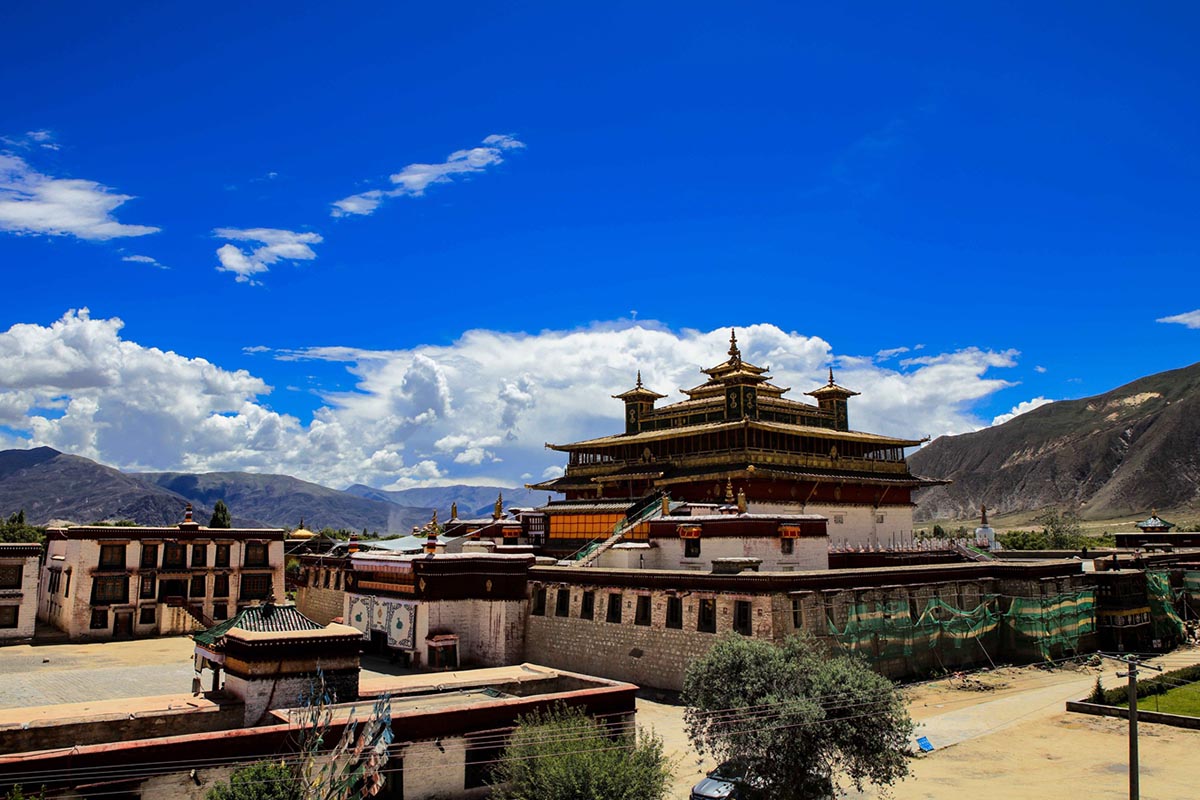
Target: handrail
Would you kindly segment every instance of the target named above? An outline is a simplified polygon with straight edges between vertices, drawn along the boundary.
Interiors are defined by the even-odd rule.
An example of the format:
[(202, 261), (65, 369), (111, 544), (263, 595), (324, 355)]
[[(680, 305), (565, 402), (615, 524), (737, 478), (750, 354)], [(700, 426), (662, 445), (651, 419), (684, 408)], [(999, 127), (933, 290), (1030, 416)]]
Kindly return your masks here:
[[(610, 536), (599, 545), (574, 561), (570, 566), (588, 566), (596, 560), (601, 554), (614, 545), (626, 534), (642, 523), (653, 517), (662, 515), (662, 499), (668, 496), (664, 493), (660, 492), (649, 497), (640, 510), (615, 525)], [(586, 547), (591, 547), (593, 541)]]

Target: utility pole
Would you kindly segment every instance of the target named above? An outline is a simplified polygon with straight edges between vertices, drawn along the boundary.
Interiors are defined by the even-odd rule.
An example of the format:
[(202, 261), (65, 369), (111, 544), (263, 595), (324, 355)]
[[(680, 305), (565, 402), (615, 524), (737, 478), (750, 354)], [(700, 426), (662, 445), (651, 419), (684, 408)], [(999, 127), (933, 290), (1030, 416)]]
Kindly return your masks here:
[[(1139, 775), (1138, 728), (1138, 705), (1137, 684), (1139, 661), (1136, 655), (1118, 656), (1099, 654), (1104, 658), (1108, 658), (1125, 664), (1128, 668), (1125, 672), (1117, 671), (1117, 677), (1127, 677), (1127, 696), (1129, 707), (1129, 800), (1140, 800)], [(1147, 664), (1140, 664), (1144, 668), (1162, 672), (1162, 668)]]

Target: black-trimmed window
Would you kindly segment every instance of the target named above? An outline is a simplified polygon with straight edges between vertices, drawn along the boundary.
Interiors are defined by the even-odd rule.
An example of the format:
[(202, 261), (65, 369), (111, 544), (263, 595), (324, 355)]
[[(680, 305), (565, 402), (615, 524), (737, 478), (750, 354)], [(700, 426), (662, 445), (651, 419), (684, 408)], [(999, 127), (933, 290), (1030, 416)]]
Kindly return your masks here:
[(735, 601), (734, 612), (733, 627), (736, 632), (745, 636), (751, 636), (753, 633), (752, 616), (752, 606), (750, 601), (740, 601)]
[(795, 598), (792, 601), (792, 620), (793, 628), (800, 629), (804, 627), (803, 622), (803, 611), (802, 600)]
[(266, 543), (262, 542), (245, 542), (245, 555), (244, 566), (249, 567), (263, 567), (268, 566), (268, 549)]
[(580, 619), (594, 620), (595, 616), (595, 592), (590, 590), (582, 592), (580, 608)]
[(540, 587), (534, 590), (533, 601), (532, 614), (538, 616), (544, 616), (546, 611), (547, 590)]
[(140, 576), (139, 584), (139, 599), (154, 599), (156, 590), (156, 576), (152, 574), (145, 574)]
[(227, 610), (227, 603), (215, 603), (213, 607), (213, 620), (222, 620), (226, 619), (228, 615)]
[(556, 597), (555, 615), (559, 617), (565, 617), (569, 616), (570, 602), (570, 590), (566, 588), (561, 588), (557, 590)]
[(206, 544), (194, 544), (192, 548), (191, 567), (207, 567), (207, 554), (208, 548)]
[(0, 607), (0, 629), (10, 629), (18, 627), (19, 613), (19, 605), (5, 605)]
[(698, 602), (697, 629), (699, 632), (716, 633), (716, 600), (713, 598), (702, 598)]
[(0, 589), (21, 589), (23, 581), (23, 564), (11, 564), (9, 565), (0, 565)]
[(143, 569), (153, 569), (158, 567), (158, 545), (154, 544), (143, 544), (141, 549), (140, 566)]
[(126, 565), (126, 545), (122, 544), (106, 544), (100, 546), (99, 567), (107, 569), (123, 569)]
[(230, 567), (230, 544), (217, 544), (215, 550), (215, 567)]
[(649, 626), (651, 623), (651, 597), (648, 595), (638, 595), (636, 599), (635, 614), (634, 624), (641, 626)]
[(667, 601), (665, 627), (673, 629), (681, 629), (683, 625), (683, 606), (682, 599), (678, 597), (668, 597)]
[(106, 629), (109, 627), (108, 622), (108, 613), (106, 609), (94, 609), (92, 612), (89, 628), (94, 630), (99, 629)]
[(186, 565), (186, 546), (182, 544), (174, 542), (169, 542), (164, 544), (163, 562), (163, 568), (184, 568)]
[(701, 540), (698, 538), (689, 538), (684, 540), (684, 557), (689, 558), (698, 558), (701, 554)]
[(98, 576), (94, 578), (92, 605), (105, 605), (128, 602), (128, 578), (124, 576), (110, 577)]
[(780, 541), (780, 550), (782, 555), (792, 555), (794, 552), (794, 548), (795, 540), (792, 538), (782, 538)]
[(152, 605), (144, 605), (139, 608), (139, 624), (145, 625), (154, 624), (156, 621), (156, 607)]
[(620, 623), (622, 619), (622, 612), (623, 596), (618, 593), (611, 593), (608, 595), (607, 606), (606, 621), (610, 623)]
[(206, 581), (204, 575), (193, 575), (190, 580), (189, 597), (204, 597), (206, 593)]
[(241, 580), (241, 599), (246, 600), (252, 600), (256, 599), (261, 600), (268, 599), (271, 593), (271, 575), (242, 575)]
[(229, 576), (225, 574), (214, 575), (213, 596), (223, 598), (229, 596)]
[[(501, 737), (494, 735), (477, 735), (467, 738), (465, 755), (464, 790), (492, 786), (494, 770), (503, 760), (505, 746)], [(398, 799), (401, 795), (395, 795)], [(389, 784), (391, 776), (389, 773)]]

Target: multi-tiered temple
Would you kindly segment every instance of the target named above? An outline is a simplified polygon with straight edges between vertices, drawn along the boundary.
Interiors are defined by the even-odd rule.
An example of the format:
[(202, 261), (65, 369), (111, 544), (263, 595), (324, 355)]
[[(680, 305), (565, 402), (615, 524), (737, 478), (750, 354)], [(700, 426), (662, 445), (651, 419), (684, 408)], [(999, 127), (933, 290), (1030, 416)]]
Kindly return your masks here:
[(731, 502), (735, 493), (744, 494), (751, 511), (766, 513), (819, 513), (828, 516), (830, 541), (886, 545), (912, 536), (912, 490), (939, 482), (912, 476), (905, 460), (905, 450), (922, 442), (854, 431), (849, 428), (848, 400), (858, 394), (835, 383), (831, 368), (827, 384), (806, 394), (816, 399), (815, 405), (783, 397), (790, 390), (772, 384), (767, 370), (744, 361), (733, 333), (726, 362), (702, 371), (708, 380), (683, 392), (688, 398), (656, 409), (655, 402), (666, 397), (643, 386), (640, 375), (634, 388), (614, 397), (625, 403), (625, 433), (550, 447), (570, 454), (564, 476), (530, 487), (565, 493), (568, 502), (592, 499), (635, 499), (660, 491), (677, 500), (699, 503)]

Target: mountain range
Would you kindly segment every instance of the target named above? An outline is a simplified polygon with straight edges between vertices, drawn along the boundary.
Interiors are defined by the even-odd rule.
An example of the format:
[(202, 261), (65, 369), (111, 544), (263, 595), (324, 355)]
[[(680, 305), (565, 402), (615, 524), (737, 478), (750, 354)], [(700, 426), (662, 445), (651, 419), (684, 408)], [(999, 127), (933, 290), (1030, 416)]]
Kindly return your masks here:
[(915, 515), (918, 520), (974, 518), (983, 503), (998, 513), (1026, 512), (1049, 508), (1074, 511), (1085, 519), (1105, 519), (1149, 513), (1154, 508), (1194, 514), (1200, 510), (1200, 368), (1200, 363), (1148, 376), (1094, 397), (1049, 403), (997, 426), (962, 435), (940, 437), (908, 458), (912, 472), (930, 477), (952, 479), (952, 484), (922, 490), (917, 494)]
[[(428, 521), (436, 508), (442, 521), (448, 518), (451, 503), (457, 503), (462, 517), (490, 514), (497, 494), (503, 493), (506, 507), (534, 502), (534, 494), (523, 489), (489, 486), (454, 486), (387, 491), (360, 485), (341, 491), (285, 475), (232, 472), (201, 473), (159, 472), (126, 473), (91, 460), (45, 447), (0, 451), (0, 514), (6, 516), (23, 509), (29, 524), (68, 523), (86, 524), (103, 520), (129, 519), (146, 526), (171, 525), (182, 521), (185, 504), (192, 503), (197, 521), (207, 523), (216, 500), (223, 500), (230, 509), (235, 526), (295, 528), (302, 523), (313, 531), (325, 527), (403, 534)], [(536, 493), (536, 502), (541, 503), (547, 495)]]

